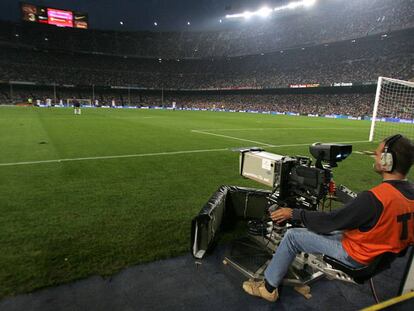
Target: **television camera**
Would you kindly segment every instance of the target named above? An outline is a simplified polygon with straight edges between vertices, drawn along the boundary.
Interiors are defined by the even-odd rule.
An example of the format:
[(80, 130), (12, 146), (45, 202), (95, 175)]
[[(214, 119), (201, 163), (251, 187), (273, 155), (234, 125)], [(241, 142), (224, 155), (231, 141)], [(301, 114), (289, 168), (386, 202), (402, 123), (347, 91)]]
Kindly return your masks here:
[[(220, 232), (236, 229), (236, 223), (242, 221), (246, 223), (247, 228), (242, 237), (232, 241), (226, 252), (223, 262), (233, 267), (248, 277), (262, 280), (264, 271), (287, 230), (292, 227), (301, 225), (290, 221), (280, 224), (273, 223), (270, 218), (270, 213), (279, 208), (285, 206), (310, 210), (323, 210), (327, 203), (336, 200), (344, 203), (354, 198), (355, 194), (343, 185), (336, 187), (334, 183), (332, 169), (352, 153), (352, 146), (344, 144), (333, 144), (315, 143), (309, 147), (309, 152), (316, 160), (314, 166), (311, 158), (302, 156), (287, 156), (270, 153), (258, 148), (240, 149), (239, 168), (241, 176), (271, 187), (271, 190), (265, 190), (232, 186), (221, 186), (192, 221), (191, 243), (192, 253), (197, 260), (201, 260), (214, 246)], [(355, 282), (348, 275), (324, 262), (321, 255), (303, 254), (297, 255), (283, 284), (295, 286), (303, 286), (323, 275), (329, 278)]]
[[(333, 194), (335, 187), (331, 168), (337, 167), (337, 163), (347, 158), (352, 152), (352, 146), (341, 144), (329, 144), (315, 143), (309, 147), (310, 153), (316, 158), (316, 165), (312, 167), (312, 161), (310, 157), (297, 156), (295, 157), (285, 156), (269, 153), (257, 148), (251, 149), (241, 150), (240, 155), (240, 174), (244, 177), (248, 178), (268, 186), (272, 187), (272, 192), (268, 199), (274, 210), (279, 206), (288, 206), (292, 208), (303, 208), (312, 210), (316, 210), (320, 208), (320, 204), (325, 201), (328, 194)], [(323, 162), (329, 163), (324, 166)]]

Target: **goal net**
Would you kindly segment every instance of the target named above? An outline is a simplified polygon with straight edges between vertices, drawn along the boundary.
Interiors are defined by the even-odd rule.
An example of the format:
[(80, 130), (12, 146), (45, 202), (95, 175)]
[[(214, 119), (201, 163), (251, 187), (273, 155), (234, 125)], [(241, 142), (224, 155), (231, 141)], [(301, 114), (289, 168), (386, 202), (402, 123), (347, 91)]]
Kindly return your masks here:
[(414, 82), (411, 82), (383, 77), (379, 77), (378, 82), (372, 118), (369, 140), (372, 141), (380, 141), (389, 136), (399, 133), (411, 139), (414, 139)]
[(90, 99), (85, 99), (69, 98), (71, 99), (67, 99), (66, 102), (68, 105), (72, 105), (75, 103), (73, 102), (78, 102), (82, 105), (84, 105), (88, 106), (92, 105), (92, 100)]

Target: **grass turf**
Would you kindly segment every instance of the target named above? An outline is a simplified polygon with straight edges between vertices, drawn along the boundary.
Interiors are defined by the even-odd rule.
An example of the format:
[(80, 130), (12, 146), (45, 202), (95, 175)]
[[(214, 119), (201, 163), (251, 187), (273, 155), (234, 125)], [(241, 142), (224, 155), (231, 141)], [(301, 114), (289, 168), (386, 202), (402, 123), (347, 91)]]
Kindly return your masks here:
[[(214, 191), (222, 184), (230, 184), (263, 188), (258, 184), (238, 176), (238, 153), (229, 149), (263, 144), (282, 145), (278, 147), (264, 147), (270, 152), (293, 155), (308, 155), (308, 144), (315, 142), (345, 142), (366, 140), (369, 132), (369, 122), (254, 114), (186, 111), (92, 109), (84, 109), (79, 117), (69, 109), (0, 108), (0, 196), (2, 202), (0, 206), (0, 297), (31, 291), (37, 288), (54, 285), (95, 274), (109, 275), (127, 266), (183, 254), (189, 250), (190, 222)], [(335, 180), (357, 191), (369, 188), (381, 180), (372, 170), (372, 158), (355, 153), (334, 171)], [(158, 155), (122, 158), (97, 159), (1, 166), (5, 163), (31, 162), (59, 159), (72, 159), (108, 156), (150, 154)], [(372, 150), (376, 146), (370, 143), (356, 143), (353, 150)], [(205, 150), (193, 153), (180, 153), (194, 150)]]

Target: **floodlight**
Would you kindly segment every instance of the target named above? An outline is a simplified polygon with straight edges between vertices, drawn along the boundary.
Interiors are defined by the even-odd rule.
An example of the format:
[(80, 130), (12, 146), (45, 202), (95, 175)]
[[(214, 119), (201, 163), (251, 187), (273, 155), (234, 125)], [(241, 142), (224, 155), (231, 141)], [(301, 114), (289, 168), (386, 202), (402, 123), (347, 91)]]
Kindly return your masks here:
[(315, 4), (316, 2), (316, 0), (303, 0), (303, 4), (305, 7), (309, 7)]
[(294, 9), (304, 4), (300, 2), (292, 2), (288, 4), (287, 3), (286, 8), (290, 9)]
[(158, 23), (156, 22), (154, 22), (154, 26), (158, 26)]
[(243, 14), (243, 17), (247, 19), (248, 19), (253, 15), (255, 14), (249, 11), (245, 11)]
[(246, 11), (242, 13), (232, 14), (228, 14), (224, 17), (228, 18), (242, 18), (249, 19), (253, 16), (267, 17), (273, 13), (271, 12), (276, 12), (285, 10), (290, 9), (294, 9), (302, 7), (309, 7), (315, 4), (317, 0), (304, 0), (300, 1), (294, 1), (282, 6), (276, 7), (272, 9), (265, 6), (256, 11)]
[(268, 17), (272, 12), (273, 11), (269, 8), (267, 7), (263, 7), (256, 12), (257, 14), (258, 15), (262, 17)]

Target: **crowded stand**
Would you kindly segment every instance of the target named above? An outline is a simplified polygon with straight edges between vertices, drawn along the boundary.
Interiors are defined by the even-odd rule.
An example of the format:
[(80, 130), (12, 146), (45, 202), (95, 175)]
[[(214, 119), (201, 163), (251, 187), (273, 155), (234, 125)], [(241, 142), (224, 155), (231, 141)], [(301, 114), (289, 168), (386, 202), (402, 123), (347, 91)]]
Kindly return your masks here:
[(252, 111), (267, 112), (271, 111), (285, 113), (294, 113), (302, 115), (314, 114), (315, 115), (325, 115), (338, 114), (359, 117), (370, 115), (372, 112), (372, 104), (374, 97), (372, 94), (335, 94), (331, 95), (311, 94), (289, 94), (285, 95), (254, 95), (200, 96), (185, 96), (181, 97), (167, 98), (168, 102), (176, 102), (178, 107), (183, 108), (216, 109), (220, 109), (238, 111)]
[(227, 94), (221, 95), (189, 95), (175, 94), (163, 96), (159, 95), (145, 95), (139, 92), (131, 92), (133, 93), (108, 91), (96, 92), (93, 101), (90, 94), (84, 90), (72, 90), (70, 91), (62, 89), (56, 93), (56, 100), (53, 99), (53, 92), (46, 90), (34, 91), (19, 91), (15, 93), (13, 98), (15, 102), (25, 102), (30, 97), (36, 103), (37, 100), (44, 104), (49, 98), (53, 103), (67, 105), (69, 100), (74, 98), (81, 99), (89, 99), (90, 105), (99, 107), (106, 106), (110, 107), (115, 106), (155, 107), (183, 109), (223, 110), (230, 111), (246, 111), (292, 113), (303, 115), (313, 114), (316, 115), (327, 115), (336, 114), (347, 115), (357, 117), (363, 117), (372, 114), (372, 107), (375, 95), (371, 93), (367, 94), (290, 94), (256, 95)]
[(376, 35), (353, 41), (345, 41), (302, 48), (284, 50), (273, 53), (230, 58), (182, 60), (164, 60), (49, 51), (37, 50), (0, 45), (0, 81), (26, 81), (47, 84), (53, 83), (60, 84), (82, 85), (129, 86), (158, 89), (234, 89), (249, 88), (256, 89), (289, 87), (289, 85), (307, 83), (329, 86), (333, 83), (376, 81), (378, 76), (388, 76), (400, 79), (410, 79), (413, 75), (412, 61), (414, 42), (408, 39), (414, 35), (414, 28), (394, 32), (387, 35)]
[[(98, 106), (171, 106), (175, 103), (178, 109), (208, 109), (270, 111), (320, 115), (339, 114), (361, 117), (371, 114), (374, 95), (372, 87), (369, 94), (354, 89), (346, 94), (326, 94), (320, 91), (309, 94), (294, 93), (294, 89), (345, 86), (350, 87), (374, 85), (380, 75), (409, 81), (413, 78), (414, 20), (410, 8), (414, 0), (336, 1), (321, 0), (306, 14), (288, 10), (277, 14), (264, 22), (246, 23), (227, 22), (227, 29), (198, 32), (172, 32), (84, 30), (54, 27), (38, 24), (0, 22), (0, 103), (24, 103), (29, 99), (43, 103), (48, 99), (54, 104), (67, 104), (70, 98), (84, 99), (87, 104)], [(212, 90), (243, 90), (251, 93), (215, 95)], [(292, 91), (270, 95), (267, 90), (289, 89)], [(152, 91), (173, 91), (165, 95), (147, 95)], [(189, 95), (189, 90), (198, 92)]]
[(309, 46), (365, 37), (374, 34), (381, 34), (414, 27), (414, 20), (410, 8), (413, 4), (413, 0), (376, 0), (372, 1), (350, 0), (346, 1), (336, 0), (320, 0), (305, 14), (292, 10), (283, 11), (264, 21), (257, 20), (253, 23), (226, 22), (226, 29), (215, 31), (152, 32), (148, 31), (134, 32), (122, 32), (95, 30), (57, 29), (41, 25), (19, 25), (8, 23), (2, 23), (0, 30), (0, 40), (45, 49), (58, 49), (66, 51), (111, 54), (164, 59), (231, 57), (273, 52), (288, 48)]

